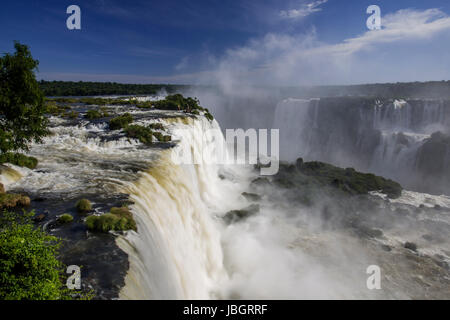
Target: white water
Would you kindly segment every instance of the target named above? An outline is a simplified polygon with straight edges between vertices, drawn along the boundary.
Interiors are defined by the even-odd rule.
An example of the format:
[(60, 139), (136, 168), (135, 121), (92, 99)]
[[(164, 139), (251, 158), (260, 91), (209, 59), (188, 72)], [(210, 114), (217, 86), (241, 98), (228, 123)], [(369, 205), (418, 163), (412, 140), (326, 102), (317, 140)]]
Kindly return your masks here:
[[(261, 213), (240, 223), (226, 226), (219, 218), (229, 210), (242, 208), (250, 204), (239, 195), (247, 190), (250, 173), (246, 168), (224, 167), (203, 164), (200, 158), (195, 160), (201, 164), (180, 166), (171, 163), (171, 150), (166, 150), (150, 170), (142, 174), (137, 182), (125, 184), (124, 191), (130, 194), (135, 203), (132, 208), (138, 227), (138, 232), (130, 232), (116, 241), (120, 247), (129, 254), (130, 268), (120, 298), (125, 299), (196, 299), (245, 298), (250, 299), (373, 298), (378, 296), (378, 292), (369, 292), (365, 287), (365, 268), (373, 261), (358, 240), (338, 232), (322, 230), (320, 222), (309, 217), (311, 213), (303, 208), (294, 208), (280, 200), (263, 199)], [(217, 127), (216, 122), (210, 123), (204, 119), (174, 124), (178, 128), (185, 126), (185, 136), (181, 137), (177, 148), (187, 147), (196, 158), (200, 149), (214, 141), (201, 141), (205, 130)], [(227, 179), (221, 180), (218, 174), (223, 174)], [(319, 216), (319, 209), (311, 215)]]
[[(142, 148), (136, 140), (120, 139), (107, 140), (114, 134), (105, 129), (104, 125), (93, 125), (83, 120), (80, 124), (54, 127), (55, 135), (47, 138), (44, 145), (32, 147), (31, 154), (40, 159), (38, 170), (24, 170), (19, 184), (11, 177), (10, 187), (21, 185), (28, 191), (39, 193), (62, 193), (69, 197), (80, 192), (128, 192), (135, 203), (131, 208), (138, 225), (138, 233), (130, 232), (116, 241), (129, 255), (130, 268), (120, 297), (124, 299), (194, 299), (227, 298), (265, 299), (356, 298), (407, 298), (424, 289), (420, 287), (408, 287), (411, 282), (409, 265), (396, 267), (403, 262), (403, 245), (410, 235), (403, 230), (385, 234), (398, 256), (380, 251), (377, 242), (362, 242), (358, 238), (337, 230), (323, 228), (320, 218), (321, 208), (294, 207), (275, 189), (253, 191), (263, 195), (260, 213), (240, 223), (225, 225), (220, 219), (228, 210), (245, 208), (249, 203), (240, 194), (247, 189), (253, 174), (247, 168), (240, 167), (208, 165), (199, 158), (199, 150), (215, 150), (207, 147), (214, 141), (203, 140), (203, 133), (208, 129), (218, 129), (218, 124), (199, 117), (195, 120), (183, 118), (163, 119), (138, 119), (140, 123), (163, 121), (172, 133), (176, 129), (186, 129), (182, 136), (174, 137), (178, 142), (177, 148), (186, 148), (192, 151), (198, 165), (174, 165), (171, 161), (171, 149)], [(388, 277), (381, 292), (370, 292), (365, 286), (367, 265), (380, 264)], [(441, 254), (435, 247), (419, 242), (421, 252), (435, 250)], [(139, 169), (140, 173), (128, 170), (130, 165)], [(145, 112), (138, 110), (133, 112), (137, 117)], [(297, 125), (294, 120), (292, 131)]]
[[(217, 218), (243, 201), (240, 195), (243, 184), (242, 181), (221, 180), (218, 174), (226, 169), (215, 165), (203, 163), (201, 156), (198, 151), (213, 141), (203, 141), (203, 134), (206, 130), (218, 128), (216, 121), (211, 124), (207, 119), (189, 120), (186, 124), (177, 122), (176, 129), (185, 129), (177, 147), (192, 151), (196, 165), (177, 165), (172, 162), (171, 153), (177, 151), (172, 149), (164, 151), (154, 167), (144, 173), (137, 182), (128, 184), (125, 189), (136, 203), (132, 208), (138, 227), (138, 233), (129, 233), (126, 238), (119, 239), (118, 243), (126, 252), (130, 253), (130, 268), (121, 297), (131, 299), (199, 299), (220, 298), (220, 284), (226, 281), (227, 274), (224, 268), (221, 240), (221, 226)], [(234, 172), (223, 172), (229, 176)]]

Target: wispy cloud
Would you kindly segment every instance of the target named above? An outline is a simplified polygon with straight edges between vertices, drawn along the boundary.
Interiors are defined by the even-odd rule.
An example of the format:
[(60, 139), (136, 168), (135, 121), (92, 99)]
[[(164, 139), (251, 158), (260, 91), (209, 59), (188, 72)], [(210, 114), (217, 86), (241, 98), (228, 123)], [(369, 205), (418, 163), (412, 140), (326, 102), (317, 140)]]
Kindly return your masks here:
[(279, 12), (280, 17), (288, 19), (296, 19), (305, 17), (322, 10), (321, 5), (326, 3), (329, 0), (319, 0), (303, 5), (300, 9), (283, 10)]
[[(244, 46), (228, 50), (221, 60), (217, 69), (217, 81), (225, 86), (234, 86), (240, 83), (315, 84), (351, 82), (380, 81), (394, 77), (394, 79), (407, 78), (412, 81), (419, 80), (430, 76), (438, 78), (443, 75), (442, 68), (432, 63), (432, 58), (424, 61), (420, 54), (416, 55), (414, 51), (403, 52), (403, 56), (399, 58), (396, 51), (401, 50), (402, 46), (411, 46), (415, 48), (424, 48), (424, 41), (435, 43), (448, 38), (450, 27), (450, 17), (439, 9), (418, 10), (410, 9), (405, 9), (383, 16), (381, 30), (369, 31), (357, 36), (332, 44), (320, 42), (314, 29), (300, 36), (270, 33), (263, 37), (251, 40)], [(439, 52), (428, 52), (427, 55), (438, 57), (446, 54), (444, 49)], [(381, 59), (382, 56), (392, 58), (385, 60)], [(409, 63), (409, 67), (405, 69), (405, 63)], [(418, 74), (421, 78), (417, 79)]]
[(310, 51), (311, 54), (316, 54), (323, 53), (348, 55), (363, 50), (372, 48), (378, 44), (393, 43), (399, 41), (421, 40), (432, 37), (436, 34), (443, 31), (450, 30), (450, 17), (438, 9), (435, 8), (422, 11), (410, 9), (404, 9), (388, 15), (384, 16), (382, 20), (382, 30), (374, 31), (369, 31), (357, 37), (347, 39), (338, 44), (321, 46)]

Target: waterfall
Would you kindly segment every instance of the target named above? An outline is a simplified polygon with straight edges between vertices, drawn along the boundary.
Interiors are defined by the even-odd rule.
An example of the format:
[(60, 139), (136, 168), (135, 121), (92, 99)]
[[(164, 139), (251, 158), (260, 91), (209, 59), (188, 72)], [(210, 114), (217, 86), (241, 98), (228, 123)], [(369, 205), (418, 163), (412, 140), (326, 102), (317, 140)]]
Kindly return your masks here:
[(224, 267), (221, 243), (221, 224), (217, 221), (219, 216), (232, 207), (232, 203), (239, 203), (240, 184), (220, 179), (219, 172), (227, 169), (214, 164), (207, 164), (202, 161), (199, 150), (213, 150), (208, 145), (217, 142), (204, 137), (204, 132), (208, 129), (219, 129), (217, 122), (210, 122), (205, 119), (190, 119), (186, 122), (178, 121), (175, 125), (177, 129), (184, 128), (182, 137), (175, 148), (191, 150), (197, 164), (176, 165), (172, 162), (171, 153), (178, 150), (170, 149), (163, 151), (159, 159), (152, 168), (142, 174), (139, 180), (125, 185), (125, 192), (130, 194), (135, 204), (132, 208), (138, 227), (138, 233), (131, 232), (125, 237), (118, 238), (118, 245), (129, 254), (130, 266), (125, 285), (121, 292), (121, 298), (128, 299), (200, 299), (219, 298), (220, 283), (226, 281), (227, 275)]
[[(422, 191), (443, 193), (447, 184), (446, 177), (440, 175), (433, 177), (437, 183), (430, 182), (424, 189), (421, 168), (431, 166), (428, 162), (418, 167), (417, 163), (421, 149), (434, 132), (440, 131), (448, 134), (450, 129), (450, 105), (448, 101), (436, 100), (383, 100), (368, 98), (324, 98), (319, 100), (285, 99), (276, 106), (273, 127), (280, 129), (280, 151), (282, 159), (291, 161), (299, 157), (307, 159), (329, 162), (342, 167), (353, 167), (359, 170), (371, 172), (397, 180), (406, 187)], [(446, 155), (450, 150), (448, 146), (445, 152), (433, 152), (439, 157), (443, 158), (436, 162), (447, 163)], [(434, 190), (429, 190), (429, 185)]]

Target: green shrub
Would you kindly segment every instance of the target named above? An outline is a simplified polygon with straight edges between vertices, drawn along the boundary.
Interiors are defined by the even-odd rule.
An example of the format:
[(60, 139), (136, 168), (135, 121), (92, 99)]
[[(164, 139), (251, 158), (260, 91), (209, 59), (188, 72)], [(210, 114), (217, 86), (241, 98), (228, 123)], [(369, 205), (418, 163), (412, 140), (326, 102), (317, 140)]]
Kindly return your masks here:
[(87, 199), (80, 199), (76, 204), (76, 208), (79, 213), (86, 213), (92, 211), (92, 206), (91, 202)]
[(16, 153), (11, 153), (10, 152), (6, 153), (0, 154), (0, 163), (10, 163), (18, 166), (25, 167), (32, 169), (36, 168), (38, 161), (36, 158), (23, 155), (24, 154)]
[(0, 193), (0, 209), (10, 209), (18, 207), (27, 207), (29, 206), (31, 201), (29, 197), (18, 194), (6, 193)]
[(64, 287), (63, 278), (65, 277), (62, 264), (57, 258), (60, 246), (60, 239), (49, 235), (40, 228), (35, 228), (31, 220), (34, 212), (26, 213), (19, 215), (14, 213), (4, 212), (0, 219), (0, 300), (47, 300), (70, 299), (73, 292)]
[(68, 214), (63, 214), (57, 218), (58, 222), (63, 223), (68, 223), (72, 222), (74, 218), (73, 217), (72, 215)]
[(131, 114), (127, 113), (126, 113), (122, 115), (114, 118), (110, 120), (109, 125), (110, 129), (112, 130), (116, 130), (124, 128), (133, 122), (133, 118)]
[(171, 136), (169, 135), (163, 135), (162, 133), (158, 132), (154, 132), (153, 134), (158, 141), (161, 142), (167, 142), (171, 141)]
[(104, 214), (100, 216), (89, 216), (86, 220), (86, 225), (89, 230), (98, 232), (119, 231), (133, 230), (137, 230), (136, 224), (131, 212), (125, 207), (118, 208), (114, 207), (110, 209), (110, 213)]
[(189, 97), (187, 98), (183, 97), (183, 95), (179, 94), (175, 94), (173, 95), (169, 95), (163, 100), (153, 102), (153, 104), (156, 109), (171, 110), (177, 110), (184, 111), (189, 113), (195, 110), (204, 110), (199, 104), (198, 99)]
[(203, 115), (209, 120), (211, 121), (215, 118), (208, 112), (207, 112)]
[(125, 128), (125, 132), (127, 136), (127, 137), (132, 138), (138, 139), (141, 143), (147, 144), (151, 144), (152, 142), (152, 137), (153, 133), (151, 129), (150, 128), (138, 125), (130, 125)]
[(102, 118), (102, 114), (97, 110), (88, 110), (85, 116), (86, 119), (92, 120)]
[(153, 123), (148, 126), (148, 127), (153, 130), (165, 130), (164, 126), (162, 125), (164, 124), (158, 123)]

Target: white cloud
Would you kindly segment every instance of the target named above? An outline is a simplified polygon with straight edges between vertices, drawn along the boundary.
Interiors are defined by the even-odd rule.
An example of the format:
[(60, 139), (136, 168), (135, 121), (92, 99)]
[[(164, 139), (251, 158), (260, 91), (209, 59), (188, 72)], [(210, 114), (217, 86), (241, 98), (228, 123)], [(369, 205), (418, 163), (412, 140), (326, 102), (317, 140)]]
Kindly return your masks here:
[(419, 40), (432, 37), (439, 32), (450, 29), (450, 17), (438, 9), (430, 9), (422, 11), (408, 9), (404, 9), (392, 14), (388, 14), (382, 18), (382, 30), (368, 31), (360, 36), (344, 40), (343, 42), (338, 44), (319, 47), (309, 52), (315, 54), (321, 53), (342, 54), (351, 54), (364, 49), (373, 48), (376, 44), (391, 43), (400, 41)]
[(307, 4), (303, 5), (302, 7), (298, 9), (284, 10), (280, 11), (279, 15), (283, 18), (291, 19), (295, 19), (305, 17), (310, 15), (313, 13), (318, 12), (322, 10), (322, 9), (318, 7), (320, 6), (328, 1), (329, 0), (320, 0)]
[[(298, 85), (384, 81), (390, 77), (404, 77), (411, 81), (422, 80), (417, 78), (418, 73), (421, 77), (442, 77), (443, 66), (430, 59), (423, 59), (413, 51), (406, 51), (402, 57), (398, 57), (396, 51), (411, 46), (424, 52), (431, 43), (440, 43), (442, 38), (448, 39), (450, 28), (450, 17), (438, 9), (418, 10), (406, 9), (382, 16), (382, 29), (366, 32), (358, 36), (333, 44), (322, 43), (318, 39), (315, 29), (301, 36), (294, 36), (286, 34), (268, 34), (261, 38), (251, 40), (244, 46), (228, 50), (220, 61), (216, 74), (216, 80), (226, 86), (232, 86), (244, 83), (257, 83), (287, 85)], [(438, 58), (446, 54), (444, 49), (437, 51), (429, 51), (425, 55)], [(404, 68), (407, 60), (410, 64), (409, 68)]]

